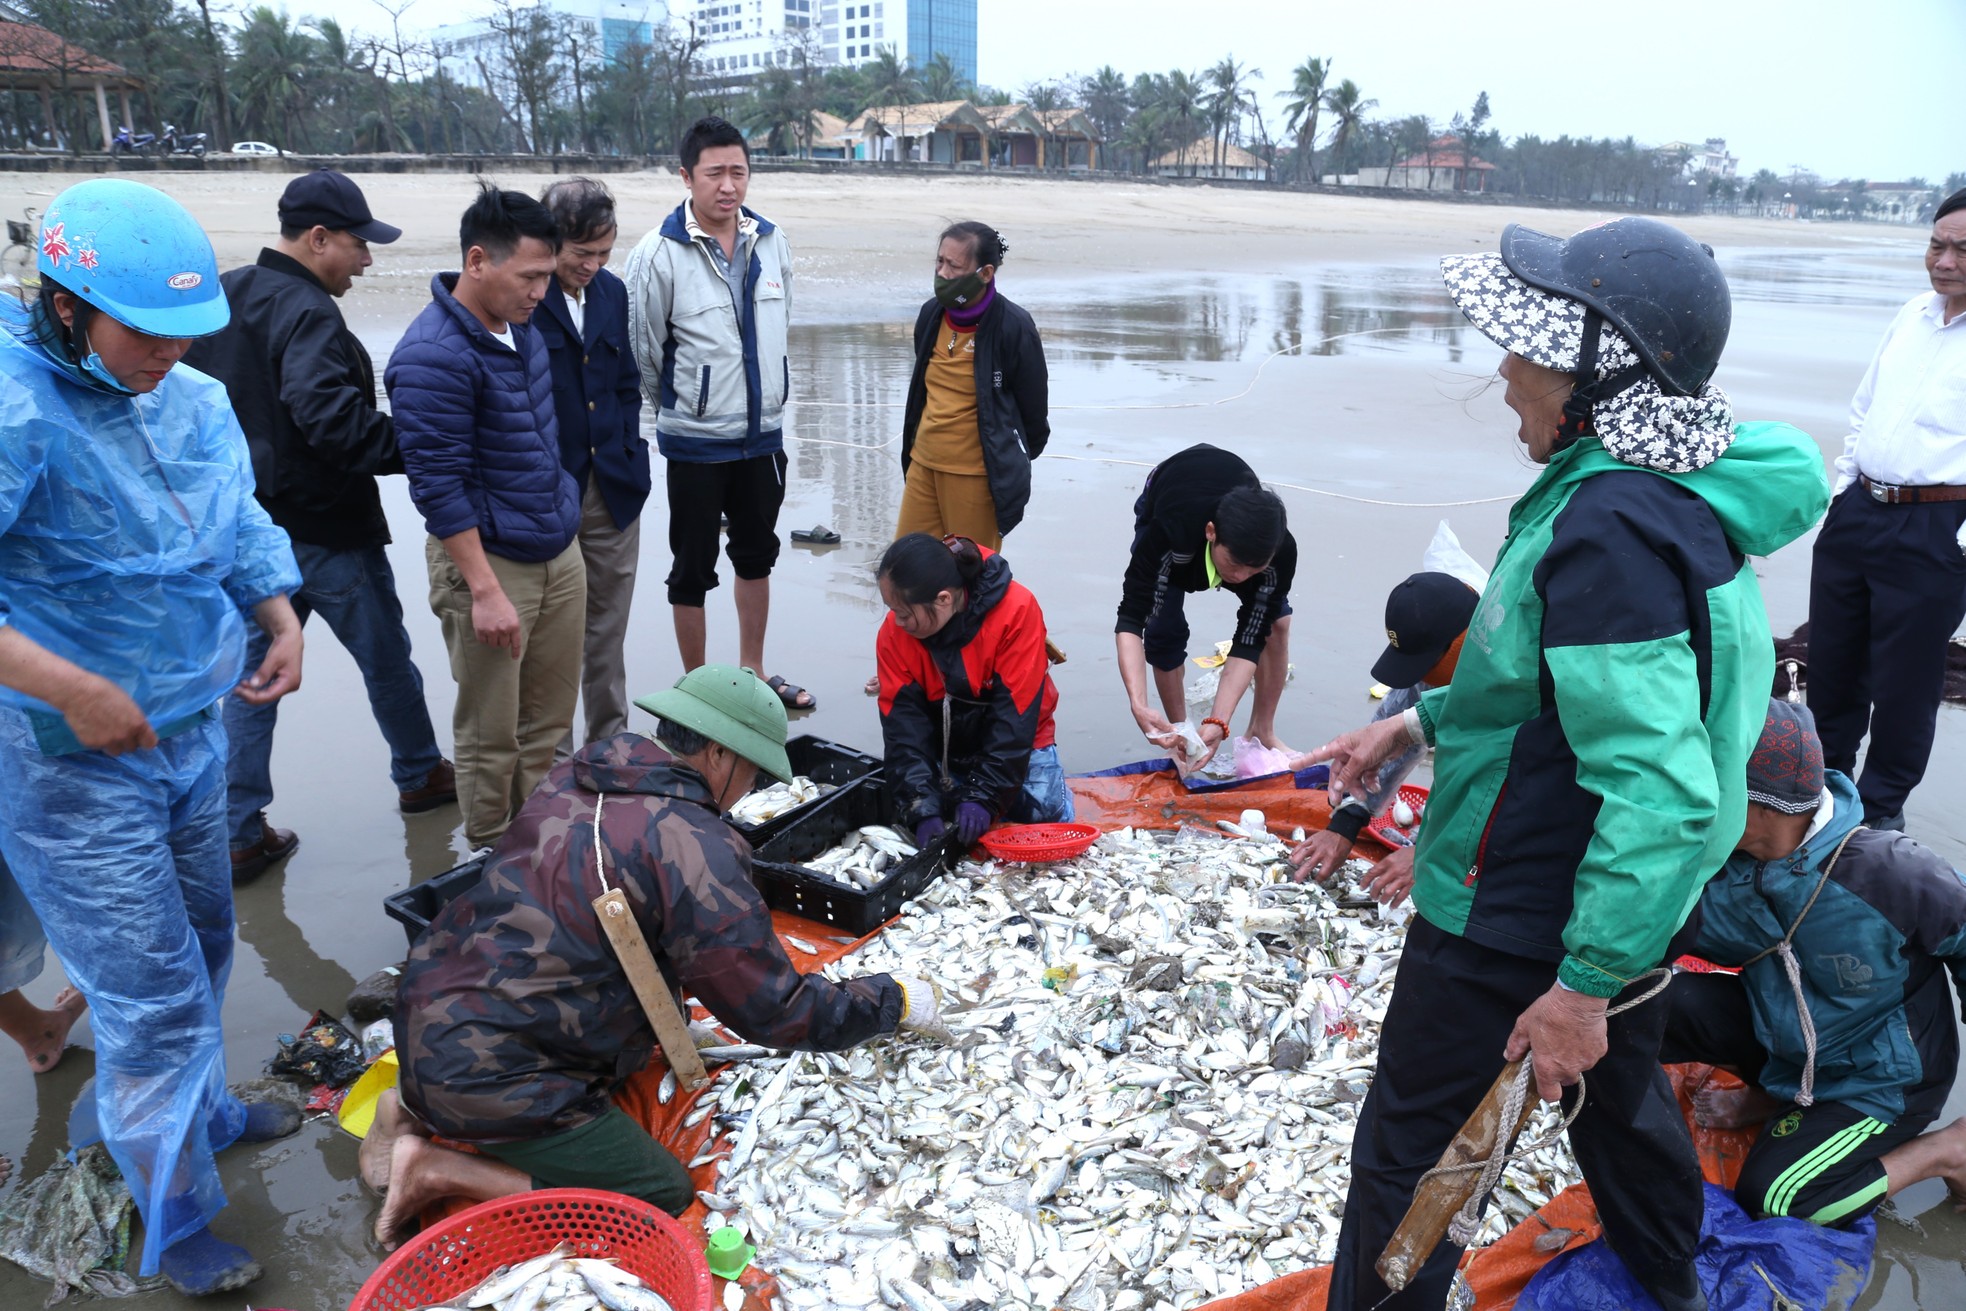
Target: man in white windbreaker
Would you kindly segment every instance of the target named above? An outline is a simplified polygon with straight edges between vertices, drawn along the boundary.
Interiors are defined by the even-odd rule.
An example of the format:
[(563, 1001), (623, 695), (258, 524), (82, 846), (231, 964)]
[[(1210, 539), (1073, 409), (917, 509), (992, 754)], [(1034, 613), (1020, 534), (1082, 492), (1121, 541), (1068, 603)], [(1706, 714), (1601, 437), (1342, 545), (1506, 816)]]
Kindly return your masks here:
[[(691, 126), (679, 144), (680, 174), (690, 194), (631, 254), (624, 274), (630, 293), (631, 336), (647, 399), (657, 411), (657, 445), (665, 460), (672, 562), (666, 585), (685, 672), (706, 663), (705, 596), (718, 585), (716, 555), (720, 528), (726, 520), (739, 630), (739, 665), (763, 673), (770, 575), (780, 547), (775, 524), (784, 497), (783, 408), (789, 389), (788, 332), (792, 254), (781, 229), (744, 206), (749, 180), (749, 151), (742, 131), (721, 118), (706, 117)], [(815, 699), (803, 689), (774, 674), (766, 681), (788, 710), (811, 709)]]

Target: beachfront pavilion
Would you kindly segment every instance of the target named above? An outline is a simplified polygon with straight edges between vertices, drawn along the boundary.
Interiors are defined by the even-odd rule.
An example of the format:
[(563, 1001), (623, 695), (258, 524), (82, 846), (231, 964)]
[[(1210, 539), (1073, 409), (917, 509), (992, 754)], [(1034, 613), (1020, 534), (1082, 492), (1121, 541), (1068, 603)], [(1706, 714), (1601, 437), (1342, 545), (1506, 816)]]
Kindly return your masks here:
[(1097, 167), (1100, 142), (1096, 128), (1082, 110), (1074, 108), (1039, 110), (1023, 104), (979, 107), (979, 111), (990, 124), (995, 144), (991, 162), (999, 166), (1083, 170)]
[(1096, 129), (1080, 109), (1037, 111), (1026, 105), (980, 106), (964, 100), (895, 106), (873, 106), (864, 111), (841, 136), (848, 143), (847, 158), (1020, 168), (1088, 169), (1097, 167), (1100, 144)]
[(1261, 159), (1233, 142), (1223, 145), (1218, 163), (1216, 142), (1209, 138), (1200, 138), (1181, 149), (1168, 152), (1153, 161), (1152, 170), (1156, 176), (1266, 182), (1269, 170)]
[(970, 101), (958, 100), (905, 105), (869, 107), (854, 120), (848, 134), (853, 146), (851, 158), (884, 161), (903, 161), (984, 165), (987, 160), (986, 146), (991, 134), (990, 126)]
[(142, 83), (120, 66), (67, 42), (54, 33), (31, 22), (18, 10), (0, 3), (0, 89), (8, 98), (9, 116), (17, 128), (26, 121), (18, 101), (22, 94), (39, 98), (44, 126), (51, 143), (63, 149), (56, 109), (57, 97), (79, 97), (85, 120), (91, 106), (101, 133), (101, 150), (109, 151), (114, 133), (109, 102), (110, 91), (116, 92), (121, 123), (131, 123), (130, 93), (142, 90)]

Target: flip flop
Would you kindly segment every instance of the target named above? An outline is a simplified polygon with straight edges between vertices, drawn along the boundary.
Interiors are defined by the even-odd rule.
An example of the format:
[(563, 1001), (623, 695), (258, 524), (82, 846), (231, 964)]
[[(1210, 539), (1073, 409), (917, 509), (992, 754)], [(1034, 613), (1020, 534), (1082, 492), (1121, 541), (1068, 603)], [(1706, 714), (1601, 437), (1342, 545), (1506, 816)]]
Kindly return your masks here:
[(790, 534), (791, 541), (802, 544), (837, 544), (842, 540), (839, 533), (821, 524), (809, 529), (793, 530)]
[[(781, 676), (774, 675), (766, 680), (768, 685), (778, 696), (788, 711), (807, 711), (816, 709), (816, 699), (805, 689), (789, 682)], [(798, 699), (803, 695), (809, 699), (802, 705)]]

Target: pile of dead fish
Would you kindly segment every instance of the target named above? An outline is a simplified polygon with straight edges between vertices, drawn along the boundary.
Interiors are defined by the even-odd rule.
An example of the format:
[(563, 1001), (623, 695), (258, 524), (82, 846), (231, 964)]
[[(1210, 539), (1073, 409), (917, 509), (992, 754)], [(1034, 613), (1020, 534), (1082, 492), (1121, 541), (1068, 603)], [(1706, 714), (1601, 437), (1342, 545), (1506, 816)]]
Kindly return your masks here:
[(424, 1311), (672, 1311), (669, 1302), (645, 1285), (644, 1281), (608, 1260), (577, 1257), (569, 1244), (562, 1243), (541, 1256), (496, 1271), (474, 1289), (453, 1300), (429, 1307)]
[(727, 811), (727, 819), (750, 826), (762, 824), (798, 807), (818, 799), (835, 789), (833, 785), (820, 784), (807, 776), (796, 776), (788, 783), (779, 783), (748, 793)]
[(886, 878), (891, 867), (917, 852), (916, 846), (898, 831), (888, 826), (873, 825), (860, 828), (849, 834), (846, 841), (811, 859), (801, 862), (801, 867), (844, 888), (862, 890), (873, 888)]
[[(1282, 844), (1187, 830), (1175, 835), (1119, 830), (1078, 859), (1046, 866), (966, 865), (933, 885), (876, 942), (826, 970), (833, 978), (883, 971), (929, 977), (941, 988), (950, 1039), (881, 1041), (846, 1053), (773, 1056), (727, 1069), (709, 1095), (732, 1143), (710, 1224), (742, 1226), (793, 1307), (892, 1305), (922, 1311), (978, 1305), (1113, 1311), (1181, 1311), (1333, 1258), (1357, 1108), (1370, 1080), (1406, 918), (1346, 891), (1290, 882)], [(1578, 1177), (1561, 1146), (1510, 1168), (1497, 1192), (1484, 1242)]]

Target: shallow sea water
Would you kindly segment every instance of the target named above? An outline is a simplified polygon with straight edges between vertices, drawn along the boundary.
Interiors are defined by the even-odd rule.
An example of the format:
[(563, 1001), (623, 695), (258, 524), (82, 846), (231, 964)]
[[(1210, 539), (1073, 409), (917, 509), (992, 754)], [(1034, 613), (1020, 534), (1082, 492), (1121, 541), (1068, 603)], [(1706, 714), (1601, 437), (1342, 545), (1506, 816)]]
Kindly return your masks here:
[[(1385, 592), (1411, 571), (1443, 516), (1478, 559), (1493, 556), (1509, 503), (1533, 478), (1492, 375), (1500, 353), (1457, 318), (1428, 263), (1311, 265), (1254, 275), (1020, 281), (1012, 264), (1002, 288), (1036, 315), (1051, 360), (1053, 439), (1038, 467), (1030, 514), (1006, 544), (1016, 575), (1036, 592), (1069, 663), (1058, 669), (1060, 750), (1070, 771), (1152, 755), (1132, 725), (1114, 667), (1111, 629), (1135, 496), (1148, 466), (1196, 440), (1234, 447), (1285, 495), (1301, 553), (1291, 645), (1296, 679), (1284, 698), (1280, 728), (1301, 749), (1364, 721)], [(310, 626), (305, 688), (282, 706), (271, 819), (301, 832), (302, 847), (286, 868), (239, 892), (239, 948), (225, 1014), (232, 1077), (249, 1078), (314, 1007), (336, 1010), (357, 979), (402, 957), (405, 942), (381, 898), (450, 866), (464, 851), (455, 811), (399, 816), (356, 669), (319, 624)], [(924, 288), (835, 276), (820, 262), (799, 283), (788, 492), (780, 530), (826, 523), (843, 537), (835, 548), (786, 548), (776, 573), (767, 663), (815, 692), (821, 707), (793, 728), (878, 750), (875, 703), (861, 694), (881, 610), (871, 573), (899, 503), (898, 434), (912, 320)], [(1737, 252), (1726, 257), (1737, 306), (1730, 348), (1719, 378), (1742, 417), (1788, 419), (1839, 451), (1850, 396), (1891, 313), (1924, 285), (1915, 235), (1879, 230), (1874, 250)], [(251, 1247), (270, 1273), (245, 1296), (210, 1299), (199, 1306), (341, 1309), (380, 1258), (366, 1236), (375, 1209), (356, 1176), (354, 1141), (322, 1121), (283, 1143), (228, 1153), (223, 1168), (231, 1201), (217, 1232)], [(1922, 1230), (1885, 1222), (1866, 1309), (1966, 1306), (1966, 1226), (1929, 1182), (1900, 1199)], [(18, 1060), (0, 1059), (0, 1149), (31, 1177), (63, 1151), (67, 1111), (92, 1065), (87, 1024), (59, 1070), (37, 1079)], [(453, 696), (436, 624), (426, 603), (421, 528), (399, 478), (384, 485), (398, 540), (390, 550), (433, 714), (445, 742)], [(631, 693), (665, 687), (680, 672), (660, 583), (667, 566), (666, 515), (659, 487), (644, 520), (645, 573), (630, 634)], [(1966, 773), (1966, 715), (1946, 708), (1930, 774), (1909, 808), (1910, 831), (1957, 863), (1966, 857), (1966, 817), (1951, 803)], [(400, 328), (422, 305), (427, 273), (404, 272), (358, 284), (345, 305), (381, 367)], [(1773, 627), (1782, 635), (1806, 618), (1808, 539), (1767, 560), (1761, 570)], [(1231, 600), (1190, 599), (1196, 654), (1230, 629)], [(735, 656), (735, 623), (726, 586), (710, 600), (712, 658)], [(46, 1288), (0, 1264), (0, 1307), (38, 1306)], [(165, 1292), (131, 1300), (134, 1309), (193, 1305)], [(43, 1004), (61, 984), (53, 968), (29, 990)]]

